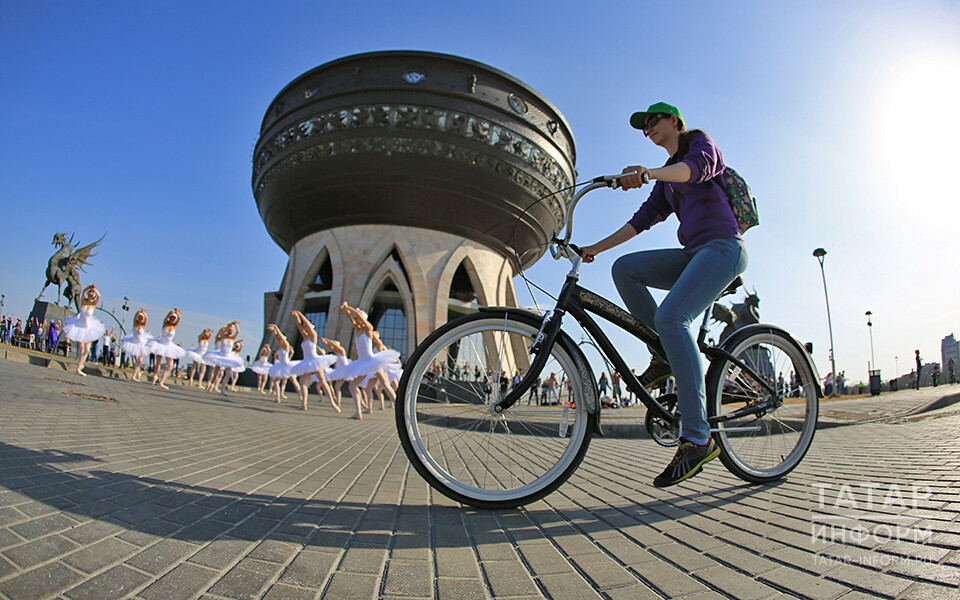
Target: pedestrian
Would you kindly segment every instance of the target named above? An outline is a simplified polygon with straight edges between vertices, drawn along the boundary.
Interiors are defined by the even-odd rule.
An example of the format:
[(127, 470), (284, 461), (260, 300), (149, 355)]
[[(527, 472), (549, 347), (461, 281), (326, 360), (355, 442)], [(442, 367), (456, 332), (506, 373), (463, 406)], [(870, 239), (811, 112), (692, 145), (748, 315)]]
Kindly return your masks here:
[(599, 392), (601, 397), (606, 395), (608, 386), (608, 380), (605, 372), (602, 372), (600, 377), (598, 381), (598, 386)]
[[(643, 166), (629, 166), (623, 171), (631, 174), (621, 180), (623, 190), (640, 188), (646, 180), (656, 180), (650, 195), (627, 224), (601, 241), (581, 249), (584, 260), (589, 263), (600, 253), (620, 245), (674, 214), (679, 220), (678, 238), (684, 248), (641, 251), (620, 257), (613, 266), (612, 274), (619, 293), (631, 314), (658, 333), (666, 356), (659, 356), (657, 350), (651, 348), (652, 364), (640, 379), (645, 386), (672, 373), (677, 382), (681, 437), (676, 456), (654, 482), (655, 487), (671, 486), (694, 476), (705, 463), (717, 457), (721, 451), (711, 436), (707, 419), (704, 369), (692, 324), (733, 280), (746, 269), (748, 257), (739, 226), (721, 181), (726, 168), (721, 152), (708, 134), (698, 130), (687, 131), (682, 113), (675, 106), (659, 102), (631, 116), (631, 125), (667, 152), (669, 158), (663, 167), (651, 169)], [(658, 307), (648, 287), (670, 290)]]
[(545, 381), (546, 391), (546, 396), (544, 399), (544, 403), (550, 405), (555, 405), (559, 404), (559, 398), (557, 389), (558, 387), (558, 381), (555, 372), (551, 372), (549, 378)]
[(612, 396), (615, 402), (615, 405), (620, 406), (621, 402), (621, 379), (619, 373), (614, 370), (611, 375), (611, 384)]
[(54, 321), (48, 324), (47, 333), (47, 352), (55, 355), (57, 347), (59, 335), (57, 324)]
[(920, 390), (922, 367), (923, 365), (919, 350), (917, 349), (915, 350), (916, 372), (915, 389)]
[(539, 405), (540, 401), (540, 394), (541, 378), (537, 377), (534, 382), (531, 386), (528, 395), (528, 404), (532, 403), (535, 405)]

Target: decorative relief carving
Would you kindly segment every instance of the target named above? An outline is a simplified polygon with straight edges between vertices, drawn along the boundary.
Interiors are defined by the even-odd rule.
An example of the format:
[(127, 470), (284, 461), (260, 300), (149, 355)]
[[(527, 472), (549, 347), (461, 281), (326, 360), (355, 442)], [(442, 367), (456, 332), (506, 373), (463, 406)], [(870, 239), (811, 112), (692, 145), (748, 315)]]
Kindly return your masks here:
[[(317, 144), (293, 153), (271, 167), (259, 180), (254, 191), (256, 197), (280, 176), (292, 168), (329, 157), (360, 153), (411, 154), (451, 159), (461, 163), (473, 165), (511, 181), (523, 187), (536, 197), (546, 197), (543, 201), (558, 224), (563, 221), (564, 209), (558, 194), (551, 194), (551, 190), (530, 174), (490, 155), (465, 148), (457, 144), (435, 140), (391, 137), (364, 137), (352, 139), (344, 139)], [(563, 195), (568, 205), (570, 199), (568, 193)]]
[[(263, 144), (254, 161), (254, 180), (258, 180), (266, 163), (289, 147), (315, 136), (358, 128), (406, 128), (438, 131), (481, 142), (516, 157), (548, 180), (557, 189), (567, 187), (572, 183), (561, 165), (535, 143), (524, 136), (499, 125), (470, 114), (440, 108), (405, 104), (396, 106), (377, 104), (337, 109), (316, 115), (288, 127)], [(264, 187), (262, 182), (258, 186), (257, 193)]]

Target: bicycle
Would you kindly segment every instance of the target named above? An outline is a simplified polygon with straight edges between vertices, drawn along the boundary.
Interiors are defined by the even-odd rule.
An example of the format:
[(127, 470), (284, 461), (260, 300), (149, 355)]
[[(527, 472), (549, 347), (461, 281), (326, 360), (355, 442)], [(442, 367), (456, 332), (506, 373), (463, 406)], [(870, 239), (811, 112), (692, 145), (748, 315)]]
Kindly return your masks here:
[[(657, 443), (666, 447), (678, 444), (679, 421), (674, 393), (653, 397), (638, 380), (589, 312), (623, 329), (647, 345), (662, 351), (657, 333), (618, 306), (577, 284), (582, 261), (578, 247), (570, 243), (575, 206), (586, 193), (597, 189), (618, 187), (622, 174), (593, 178), (572, 198), (564, 237), (551, 236), (550, 251), (554, 259), (567, 258), (572, 266), (557, 297), (556, 306), (542, 315), (520, 308), (488, 307), (450, 322), (433, 332), (419, 345), (407, 363), (397, 393), (396, 412), (398, 432), (403, 449), (417, 472), (437, 491), (461, 503), (484, 509), (514, 508), (545, 497), (565, 482), (582, 462), (593, 434), (602, 436), (600, 402), (592, 370), (580, 348), (561, 327), (562, 318), (569, 314), (590, 334), (629, 390), (646, 406), (646, 429)], [(712, 434), (721, 449), (720, 459), (729, 471), (748, 482), (763, 483), (782, 478), (799, 464), (813, 441), (821, 393), (816, 368), (807, 350), (785, 330), (772, 325), (755, 324), (738, 329), (716, 346), (705, 342), (712, 304), (703, 315), (697, 345), (710, 362), (706, 374), (707, 412)], [(519, 384), (502, 395), (496, 387), (486, 395), (477, 383), (445, 380), (437, 375), (439, 365), (465, 362), (485, 370), (512, 372), (519, 368), (525, 374)], [(553, 404), (523, 405), (521, 399), (537, 378), (565, 382)], [(716, 300), (735, 291), (742, 282), (739, 276)], [(781, 384), (796, 379), (793, 387)]]

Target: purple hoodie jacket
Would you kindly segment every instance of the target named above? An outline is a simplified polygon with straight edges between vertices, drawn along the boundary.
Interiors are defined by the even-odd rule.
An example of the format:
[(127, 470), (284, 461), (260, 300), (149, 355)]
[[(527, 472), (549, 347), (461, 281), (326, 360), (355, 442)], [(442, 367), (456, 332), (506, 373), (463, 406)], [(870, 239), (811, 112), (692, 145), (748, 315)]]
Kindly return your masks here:
[[(684, 248), (696, 247), (716, 239), (734, 238), (742, 239), (737, 222), (719, 178), (726, 167), (720, 152), (708, 134), (700, 132), (692, 136), (688, 153), (681, 159), (691, 169), (691, 179), (685, 183), (669, 183), (657, 181), (647, 199), (628, 222), (638, 234), (667, 219), (673, 212), (679, 219), (678, 239)], [(671, 157), (664, 166), (682, 162), (675, 157)]]

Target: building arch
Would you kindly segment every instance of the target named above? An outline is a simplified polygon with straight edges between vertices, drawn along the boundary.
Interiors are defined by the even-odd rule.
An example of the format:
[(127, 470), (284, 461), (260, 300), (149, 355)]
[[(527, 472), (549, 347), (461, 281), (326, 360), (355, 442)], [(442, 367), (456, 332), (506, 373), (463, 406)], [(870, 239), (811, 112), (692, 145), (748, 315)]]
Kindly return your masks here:
[[(384, 261), (371, 277), (361, 296), (359, 307), (373, 317), (372, 310), (382, 292), (390, 285), (396, 288), (405, 320), (405, 348), (394, 348), (401, 352), (405, 357), (411, 355), (416, 346), (415, 325), (415, 311), (414, 296), (397, 264), (393, 261)], [(375, 328), (377, 324), (371, 320)]]

